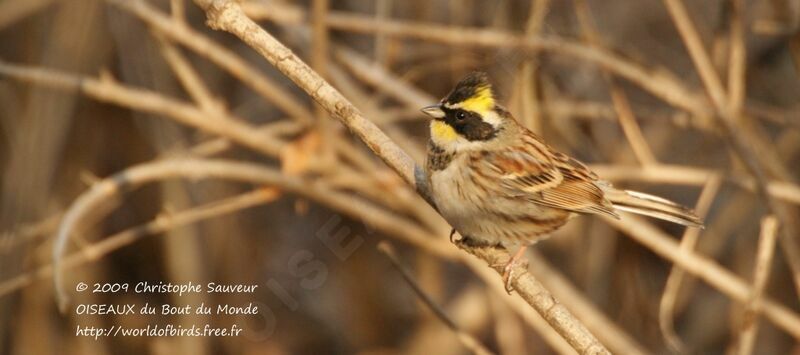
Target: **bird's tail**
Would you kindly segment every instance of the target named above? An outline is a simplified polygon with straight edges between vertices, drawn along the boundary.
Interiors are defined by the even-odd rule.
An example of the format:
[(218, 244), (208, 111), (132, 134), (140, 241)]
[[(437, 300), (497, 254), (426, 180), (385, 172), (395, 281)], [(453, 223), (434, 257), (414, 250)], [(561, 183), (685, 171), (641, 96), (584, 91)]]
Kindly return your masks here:
[(604, 195), (613, 205), (615, 209), (643, 215), (660, 219), (687, 226), (703, 228), (703, 221), (690, 209), (663, 198), (639, 192), (626, 190), (619, 190), (609, 186), (604, 186)]

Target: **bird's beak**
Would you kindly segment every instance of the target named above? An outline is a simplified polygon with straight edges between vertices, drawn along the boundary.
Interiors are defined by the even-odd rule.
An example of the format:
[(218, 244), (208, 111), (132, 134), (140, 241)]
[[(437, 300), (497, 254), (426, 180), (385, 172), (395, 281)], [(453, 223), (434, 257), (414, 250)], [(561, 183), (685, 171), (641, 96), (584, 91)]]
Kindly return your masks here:
[(440, 104), (436, 104), (432, 105), (421, 108), (421, 112), (422, 112), (431, 117), (435, 119), (440, 119), (445, 117), (445, 113), (442, 109)]

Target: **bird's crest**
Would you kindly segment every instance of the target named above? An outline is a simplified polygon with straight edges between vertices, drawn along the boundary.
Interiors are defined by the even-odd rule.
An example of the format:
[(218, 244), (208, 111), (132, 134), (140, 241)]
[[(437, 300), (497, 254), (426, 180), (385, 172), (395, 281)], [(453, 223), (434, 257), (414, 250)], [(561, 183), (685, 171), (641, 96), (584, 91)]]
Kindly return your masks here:
[(462, 79), (451, 92), (444, 101), (444, 106), (448, 108), (459, 108), (475, 112), (482, 113), (490, 110), (494, 108), (495, 104), (494, 94), (486, 73), (482, 72), (472, 72)]

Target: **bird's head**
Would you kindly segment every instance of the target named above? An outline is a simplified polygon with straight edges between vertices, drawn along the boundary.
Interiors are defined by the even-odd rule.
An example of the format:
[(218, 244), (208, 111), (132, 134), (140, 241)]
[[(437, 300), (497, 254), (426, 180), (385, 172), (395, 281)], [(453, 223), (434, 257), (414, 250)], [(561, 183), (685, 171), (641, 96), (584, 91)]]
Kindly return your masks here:
[(497, 106), (492, 88), (485, 73), (481, 72), (472, 72), (462, 79), (448, 95), (437, 104), (422, 108), (422, 112), (433, 118), (430, 123), (431, 140), (438, 146), (457, 150), (477, 147), (496, 138), (503, 125), (505, 119)]

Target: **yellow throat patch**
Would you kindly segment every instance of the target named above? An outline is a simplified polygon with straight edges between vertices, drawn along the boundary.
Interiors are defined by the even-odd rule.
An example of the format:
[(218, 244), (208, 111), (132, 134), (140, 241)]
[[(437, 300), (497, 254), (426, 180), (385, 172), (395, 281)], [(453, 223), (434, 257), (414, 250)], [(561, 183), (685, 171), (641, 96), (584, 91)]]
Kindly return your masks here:
[(473, 96), (465, 100), (460, 103), (460, 107), (464, 109), (482, 114), (492, 109), (495, 104), (491, 88), (490, 86), (482, 86), (476, 90)]
[(451, 142), (457, 139), (458, 135), (454, 128), (446, 123), (442, 121), (438, 120), (433, 120), (430, 124), (431, 131), (431, 135), (434, 141), (443, 142)]

